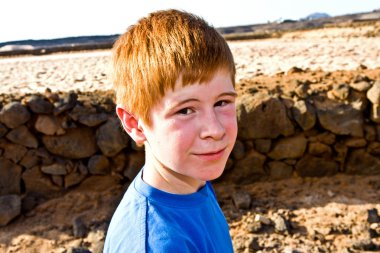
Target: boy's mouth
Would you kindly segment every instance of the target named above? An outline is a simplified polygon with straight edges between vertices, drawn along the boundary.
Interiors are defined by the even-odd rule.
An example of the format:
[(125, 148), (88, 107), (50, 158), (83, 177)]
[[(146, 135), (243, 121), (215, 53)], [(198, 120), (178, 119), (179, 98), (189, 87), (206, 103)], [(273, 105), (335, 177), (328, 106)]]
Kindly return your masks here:
[(224, 148), (214, 151), (207, 152), (203, 153), (195, 153), (196, 156), (202, 159), (209, 160), (216, 160), (222, 157), (226, 148)]

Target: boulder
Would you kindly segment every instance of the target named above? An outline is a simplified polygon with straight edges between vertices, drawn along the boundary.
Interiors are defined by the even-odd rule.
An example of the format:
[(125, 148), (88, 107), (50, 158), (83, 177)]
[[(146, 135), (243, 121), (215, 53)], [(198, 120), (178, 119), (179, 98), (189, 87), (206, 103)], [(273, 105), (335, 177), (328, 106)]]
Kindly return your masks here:
[(373, 122), (380, 123), (380, 105), (378, 104), (372, 104), (371, 108), (371, 112), (370, 117)]
[(246, 139), (272, 138), (276, 138), (281, 135), (288, 136), (293, 134), (295, 130), (289, 118), (288, 118), (286, 109), (282, 102), (278, 98), (261, 93), (253, 94), (245, 94), (237, 99), (236, 106), (239, 129), (238, 134), (239, 138)]
[(40, 162), (40, 158), (37, 153), (39, 152), (35, 149), (31, 149), (29, 150), (28, 150), (24, 157), (23, 157), (19, 163), (21, 165), (25, 168), (28, 169), (35, 166)]
[(363, 115), (361, 111), (354, 108), (351, 104), (347, 104), (341, 103), (335, 101), (329, 100), (320, 101), (316, 100), (315, 103), (319, 122), (323, 128), (332, 132), (338, 135), (349, 135), (359, 137), (363, 137)]
[(268, 163), (269, 173), (270, 178), (274, 180), (278, 180), (288, 178), (292, 176), (293, 171), (293, 167), (283, 162), (279, 161), (272, 161)]
[(380, 104), (380, 81), (376, 81), (372, 86), (367, 92), (367, 97), (369, 101), (373, 104)]
[(295, 102), (292, 108), (292, 113), (295, 120), (301, 128), (305, 131), (309, 130), (313, 128), (316, 122), (316, 117), (315, 110), (311, 105), (307, 103), (303, 100), (298, 100), (300, 101)]
[(63, 98), (59, 100), (56, 104), (56, 108), (54, 110), (54, 114), (57, 115), (58, 115), (66, 111), (71, 109), (76, 105), (78, 96), (75, 92), (70, 92), (67, 94), (65, 94)]
[(308, 153), (315, 156), (321, 156), (331, 157), (332, 153), (332, 149), (327, 145), (323, 143), (319, 142), (315, 142), (313, 143), (309, 143), (308, 148)]
[(19, 102), (12, 102), (5, 105), (0, 112), (0, 122), (4, 123), (8, 128), (15, 128), (22, 125), (28, 121), (31, 117), (31, 115), (27, 108), (24, 106)]
[(5, 158), (0, 158), (0, 196), (2, 195), (13, 194), (20, 194), (21, 192), (21, 176), (22, 170), (21, 166), (18, 165)]
[(6, 195), (4, 196), (0, 196), (0, 227), (5, 226), (13, 219), (19, 215), (20, 215), (21, 211), (21, 197), (17, 195)]
[(339, 167), (338, 163), (334, 161), (330, 158), (321, 157), (317, 157), (310, 155), (306, 155), (298, 161), (296, 165), (296, 171), (299, 176), (304, 177), (320, 177), (332, 175), (337, 173), (339, 169)]
[(4, 140), (3, 142), (0, 138), (0, 148), (3, 148), (4, 150), (3, 157), (12, 161), (15, 163), (17, 163), (24, 157), (27, 152), (27, 148), (21, 145), (17, 144), (10, 143)]
[(38, 146), (38, 142), (37, 138), (33, 135), (25, 125), (21, 125), (21, 126), (15, 128), (10, 131), (6, 136), (7, 139), (14, 143), (22, 145), (26, 147), (33, 148), (37, 148)]
[(64, 175), (68, 174), (68, 172), (65, 164), (57, 162), (49, 165), (42, 165), (40, 170), (46, 174), (55, 175)]
[(234, 158), (234, 159), (238, 160), (242, 159), (245, 155), (245, 150), (244, 143), (238, 140), (236, 140), (234, 147), (232, 151), (232, 155)]
[(365, 81), (360, 81), (358, 82), (354, 82), (350, 84), (350, 87), (355, 90), (360, 92), (364, 92), (371, 88), (372, 85), (369, 82)]
[(346, 164), (346, 172), (352, 174), (363, 174), (367, 175), (374, 174), (380, 174), (380, 159), (376, 156), (370, 155), (372, 154), (367, 153), (365, 149), (358, 149), (351, 151), (348, 156)]
[(226, 178), (236, 183), (249, 183), (261, 179), (265, 174), (264, 168), (264, 164), (266, 160), (266, 156), (263, 155), (254, 150), (250, 150), (243, 159), (237, 161), (235, 165), (233, 170), (229, 171)]
[(5, 125), (0, 123), (0, 138), (2, 138), (8, 131), (7, 127)]
[(275, 160), (288, 159), (297, 158), (301, 157), (304, 153), (306, 149), (307, 145), (307, 140), (302, 133), (294, 136), (283, 138), (276, 142), (273, 146), (273, 147), (272, 151), (268, 153), (269, 157)]
[(56, 116), (50, 115), (39, 115), (34, 125), (34, 127), (37, 131), (42, 133), (46, 135), (53, 135), (57, 134), (60, 135), (65, 133), (65, 131), (61, 126)]
[(107, 114), (103, 113), (98, 113), (100, 114), (87, 114), (79, 116), (78, 121), (82, 124), (87, 126), (92, 127), (99, 125), (104, 122), (107, 121), (108, 117)]
[(331, 90), (334, 97), (340, 100), (344, 100), (348, 98), (350, 91), (350, 86), (348, 84), (342, 83), (340, 84), (334, 84), (332, 90)]
[(97, 150), (95, 140), (95, 136), (92, 129), (85, 127), (79, 128), (67, 129), (66, 134), (58, 136), (43, 136), (42, 140), (47, 150), (52, 153), (63, 157), (71, 159), (75, 159), (86, 158), (92, 156)]
[(35, 194), (39, 196), (49, 197), (54, 195), (58, 193), (60, 189), (59, 187), (53, 184), (49, 176), (43, 174), (40, 169), (39, 166), (35, 166), (29, 169), (28, 169), (22, 174), (22, 178), (24, 182), (26, 192), (31, 194)]
[(52, 103), (45, 98), (37, 95), (32, 95), (32, 96), (27, 98), (26, 100), (26, 104), (32, 112), (39, 114), (49, 114), (53, 112), (54, 107)]
[(116, 118), (111, 118), (104, 124), (99, 127), (96, 132), (96, 141), (98, 146), (104, 155), (111, 157), (117, 154), (123, 149), (128, 146), (128, 141), (129, 139), (126, 133), (122, 129), (119, 120)]
[(123, 173), (124, 176), (130, 180), (133, 180), (139, 172), (143, 166), (145, 162), (145, 154), (142, 152), (135, 152), (137, 153), (130, 154), (129, 157), (128, 165), (127, 166)]
[(110, 163), (107, 157), (103, 155), (97, 155), (93, 156), (89, 159), (87, 167), (89, 172), (94, 175), (104, 175), (109, 173), (110, 171)]
[(254, 146), (255, 148), (258, 152), (266, 154), (267, 153), (270, 151), (272, 144), (272, 143), (271, 139), (255, 139), (254, 142)]

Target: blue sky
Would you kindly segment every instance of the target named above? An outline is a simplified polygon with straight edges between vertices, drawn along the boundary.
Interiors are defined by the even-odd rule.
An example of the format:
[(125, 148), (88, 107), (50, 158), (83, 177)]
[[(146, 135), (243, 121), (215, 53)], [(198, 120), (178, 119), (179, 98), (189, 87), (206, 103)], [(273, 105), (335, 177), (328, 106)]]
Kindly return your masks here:
[(102, 35), (119, 34), (125, 31), (127, 27), (135, 22), (141, 17), (155, 10), (172, 8), (185, 10), (201, 16), (216, 27), (220, 27), (263, 23), (280, 19), (298, 19), (315, 12), (324, 12), (333, 16), (354, 13), (370, 11), (380, 8), (380, 0), (231, 0), (227, 1), (219, 0), (138, 0), (131, 1), (125, 0), (67, 0), (63, 1), (45, 0), (2, 0), (1, 4), (0, 27), (0, 42), (29, 39), (45, 39), (87, 35)]

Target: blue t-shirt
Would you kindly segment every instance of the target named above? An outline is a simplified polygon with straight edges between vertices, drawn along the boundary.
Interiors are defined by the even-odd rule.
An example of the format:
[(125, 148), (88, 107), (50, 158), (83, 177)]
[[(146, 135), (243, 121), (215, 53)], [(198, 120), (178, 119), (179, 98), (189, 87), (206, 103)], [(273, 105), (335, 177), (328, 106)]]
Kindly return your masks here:
[(157, 189), (150, 186), (143, 181), (140, 172), (131, 184), (116, 210), (109, 226), (105, 242), (104, 253), (126, 252), (130, 253), (134, 252), (138, 253), (151, 252), (157, 253), (180, 252), (187, 253), (233, 252), (232, 244), (230, 235), (228, 225), (216, 199), (211, 183), (207, 182), (200, 190), (192, 194), (182, 195), (168, 193)]

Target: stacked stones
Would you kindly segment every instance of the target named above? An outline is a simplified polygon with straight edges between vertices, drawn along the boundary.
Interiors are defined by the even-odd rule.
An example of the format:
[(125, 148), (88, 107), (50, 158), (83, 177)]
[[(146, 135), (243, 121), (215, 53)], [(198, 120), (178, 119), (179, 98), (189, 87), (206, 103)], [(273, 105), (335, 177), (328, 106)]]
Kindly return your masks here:
[(18, 101), (12, 101), (4, 104), (0, 112), (0, 226), (6, 224), (21, 212), (30, 210), (41, 200), (60, 194), (65, 190), (81, 183), (85, 178), (96, 175), (115, 175), (119, 179), (127, 178), (132, 179), (145, 161), (141, 151), (136, 155), (138, 148), (129, 144), (129, 139), (121, 129), (118, 121), (114, 114), (114, 105), (110, 96), (102, 105), (93, 103), (95, 101), (79, 101), (77, 93), (69, 93), (60, 97), (56, 94), (26, 96)]
[(237, 108), (239, 127), (238, 140), (232, 154), (232, 158), (229, 164), (235, 169), (227, 174), (227, 179), (233, 180), (235, 183), (246, 182), (264, 178), (281, 179), (296, 175), (303, 177), (318, 177), (331, 175), (340, 172), (355, 174), (380, 174), (380, 116), (380, 81), (363, 80), (359, 78), (350, 84), (337, 84), (327, 90), (314, 89), (307, 84), (302, 84), (294, 91), (272, 94), (266, 90), (245, 93), (238, 99)]
[[(380, 173), (380, 87), (379, 81), (357, 79), (353, 83), (335, 85), (331, 88), (322, 90), (303, 84), (293, 91), (287, 92), (252, 89), (238, 97), (237, 110), (239, 130), (237, 141), (227, 165), (227, 170), (222, 179), (235, 183), (249, 183), (261, 179), (281, 179), (293, 176), (310, 177), (328, 176), (340, 172), (358, 174), (375, 174)], [(144, 153), (128, 137), (122, 130), (114, 112), (113, 96), (106, 92), (82, 93), (49, 93), (29, 95), (11, 98), (2, 95), (0, 117), (0, 226), (5, 225), (21, 212), (30, 210), (40, 201), (60, 194), (90, 177), (112, 176), (122, 183), (132, 180), (144, 162)]]

